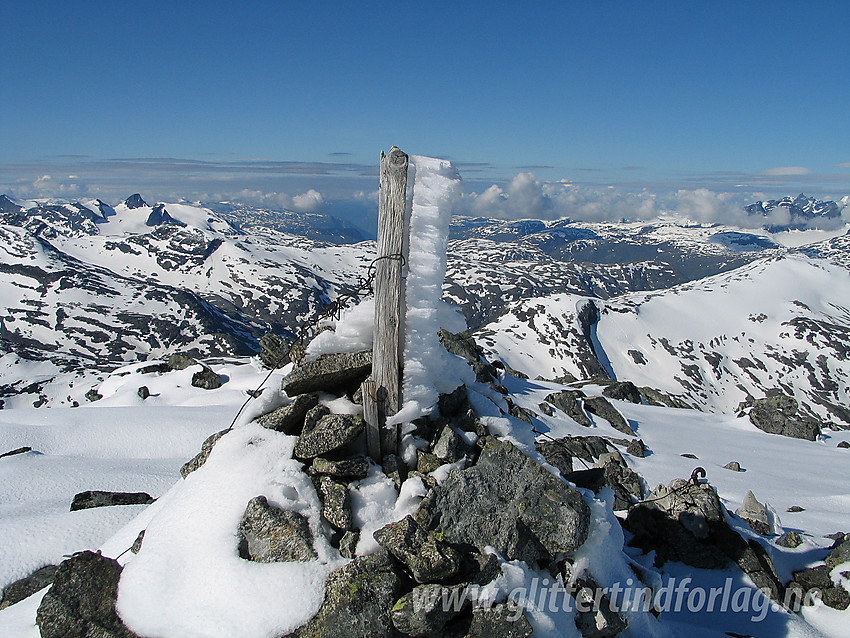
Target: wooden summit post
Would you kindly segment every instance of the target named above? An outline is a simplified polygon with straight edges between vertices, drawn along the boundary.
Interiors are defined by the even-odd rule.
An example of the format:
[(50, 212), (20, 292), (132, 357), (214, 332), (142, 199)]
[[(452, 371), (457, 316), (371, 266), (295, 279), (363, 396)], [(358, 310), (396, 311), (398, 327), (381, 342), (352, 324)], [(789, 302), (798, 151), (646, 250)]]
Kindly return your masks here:
[(398, 411), (401, 404), (401, 368), (404, 342), (403, 287), (402, 271), (405, 259), (406, 199), (409, 156), (393, 145), (388, 154), (381, 153), (377, 245), (377, 260), (375, 266), (375, 317), (372, 374), (363, 384), (364, 417), (367, 424), (367, 443), (370, 456), (380, 465), (383, 455), (398, 453), (398, 426), (386, 426), (386, 419)]

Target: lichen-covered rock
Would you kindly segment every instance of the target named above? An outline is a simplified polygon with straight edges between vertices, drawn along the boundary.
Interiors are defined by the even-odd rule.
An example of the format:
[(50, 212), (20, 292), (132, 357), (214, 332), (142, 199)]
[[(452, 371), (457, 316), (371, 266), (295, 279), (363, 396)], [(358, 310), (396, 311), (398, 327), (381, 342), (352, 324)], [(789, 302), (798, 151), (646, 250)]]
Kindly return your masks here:
[(378, 530), (373, 535), (376, 541), (406, 566), (418, 583), (431, 583), (450, 578), (460, 572), (461, 558), (459, 553), (433, 533), (429, 533), (418, 524), (411, 516), (407, 515), (402, 520), (389, 524)]
[(368, 475), (369, 467), (369, 462), (367, 458), (359, 456), (337, 460), (332, 460), (322, 457), (317, 457), (313, 459), (311, 470), (312, 474), (325, 475), (335, 478), (349, 480), (364, 478)]
[(59, 565), (51, 587), (42, 599), (36, 614), (36, 621), (42, 638), (137, 638), (125, 625), (115, 611), (118, 583), (122, 568), (116, 560), (88, 551), (77, 554)]
[(634, 432), (620, 413), (605, 397), (598, 396), (584, 399), (584, 406), (587, 411), (608, 421), (613, 427), (619, 431), (634, 436)]
[(580, 425), (590, 427), (592, 423), (578, 401), (585, 396), (583, 392), (579, 390), (563, 390), (556, 393), (551, 393), (545, 397), (545, 401), (549, 403), (566, 414)]
[(361, 435), (364, 429), (364, 424), (361, 418), (352, 415), (336, 414), (326, 414), (312, 427), (308, 429), (309, 424), (306, 419), (304, 429), (296, 444), (294, 451), (294, 456), (304, 459), (312, 458), (335, 451), (351, 443)]
[(256, 419), (257, 423), (266, 428), (287, 434), (299, 434), (303, 428), (306, 414), (318, 405), (320, 399), (314, 394), (302, 394), (297, 396), (289, 403)]
[(341, 538), (339, 544), (339, 553), (345, 558), (354, 559), (356, 556), (356, 550), (359, 540), (360, 535), (358, 531), (346, 531)]
[(435, 439), (432, 449), (433, 454), (444, 462), (451, 463), (456, 461), (463, 456), (467, 446), (460, 437), (450, 426), (446, 424)]
[(509, 600), (504, 603), (499, 603), (489, 607), (473, 608), (472, 621), (467, 636), (471, 638), (527, 638), (533, 634), (533, 628), (522, 610)]
[(70, 509), (71, 512), (85, 509), (123, 505), (147, 505), (155, 501), (149, 494), (142, 492), (127, 493), (92, 490), (79, 493), (74, 496)]
[(448, 542), (474, 546), (483, 552), (486, 546), (491, 546), (507, 560), (524, 560), (530, 564), (537, 560), (547, 560), (557, 553), (571, 553), (583, 543), (588, 533), (590, 511), (579, 492), (545, 470), (510, 443), (489, 438), (475, 465), (462, 471), (455, 471), (427, 494), (415, 516), (426, 528), (440, 531)]
[(346, 531), (352, 529), (352, 513), (350, 493), (348, 488), (345, 484), (337, 482), (327, 476), (322, 476), (319, 482), (319, 491), (323, 502), (322, 515), (335, 529)]
[(393, 624), (398, 631), (405, 635), (414, 638), (424, 638), (440, 635), (448, 621), (457, 615), (460, 610), (455, 610), (453, 606), (445, 604), (450, 595), (450, 589), (437, 584), (424, 584), (419, 585), (399, 599), (392, 608), (391, 615)]
[(396, 635), (391, 621), (391, 609), (401, 593), (403, 579), (395, 570), (391, 560), (384, 550), (365, 557), (359, 557), (331, 574), (327, 581), (324, 601), (316, 617), (286, 638), (351, 638), (357, 636), (373, 638), (391, 638)]
[(0, 596), (0, 610), (4, 609), (21, 601), (44, 588), (52, 584), (58, 567), (55, 565), (47, 565), (35, 571), (29, 575), (6, 586), (2, 591), (2, 596)]
[(166, 361), (166, 364), (169, 369), (176, 371), (185, 369), (197, 363), (197, 361), (192, 357), (182, 353), (175, 353), (170, 355)]
[(210, 436), (204, 441), (198, 454), (182, 466), (180, 472), (182, 477), (185, 478), (192, 472), (196, 470), (203, 465), (206, 461), (213, 448), (220, 438), (226, 434), (229, 430), (225, 429), (215, 433)]
[(331, 354), (320, 357), (314, 361), (302, 361), (282, 380), (282, 390), (292, 397), (301, 394), (322, 391), (332, 393), (349, 389), (354, 389), (370, 374), (372, 365), (372, 351), (361, 351), (363, 352)]
[(242, 540), (240, 551), (243, 557), (256, 562), (304, 561), (313, 559), (317, 556), (313, 548), (313, 539), (307, 519), (297, 512), (280, 509), (269, 504), (265, 496), (258, 496), (249, 501), (239, 526), (239, 530)]
[(836, 543), (830, 554), (825, 560), (826, 565), (831, 569), (837, 568), (835, 567), (846, 562), (850, 562), (850, 536), (845, 535), (845, 540)]
[(735, 461), (731, 461), (722, 467), (725, 469), (732, 471), (739, 472), (741, 471), (741, 467), (739, 462)]

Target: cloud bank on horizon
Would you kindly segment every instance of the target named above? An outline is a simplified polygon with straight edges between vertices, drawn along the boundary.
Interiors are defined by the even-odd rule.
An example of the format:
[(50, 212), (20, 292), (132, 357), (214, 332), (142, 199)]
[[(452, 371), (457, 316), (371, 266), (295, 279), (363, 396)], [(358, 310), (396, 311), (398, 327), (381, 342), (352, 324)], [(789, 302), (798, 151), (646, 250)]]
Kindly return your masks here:
[[(112, 160), (121, 170), (105, 170), (104, 164), (49, 167), (51, 171), (31, 178), (33, 167), (20, 167), (17, 179), (0, 181), (0, 190), (19, 200), (48, 199), (70, 200), (96, 198), (115, 204), (135, 191), (158, 201), (226, 202), (274, 210), (282, 209), (305, 213), (326, 213), (338, 215), (362, 226), (371, 226), (377, 211), (376, 177), (368, 166), (339, 163), (268, 162), (258, 161), (223, 163), (164, 160)], [(737, 181), (743, 176), (753, 189), (737, 183), (729, 190), (691, 184), (691, 188), (677, 188), (670, 185), (612, 185), (540, 180), (529, 170), (519, 172), (501, 185), (474, 178), (467, 183), (467, 192), (456, 205), (456, 214), (507, 219), (569, 219), (588, 222), (647, 221), (664, 216), (675, 216), (695, 222), (728, 224), (745, 228), (787, 225), (791, 220), (788, 208), (775, 207), (767, 217), (747, 215), (745, 205), (770, 199), (758, 186), (769, 186), (785, 195), (795, 195), (800, 189), (821, 199), (835, 199), (843, 209), (841, 218), (811, 220), (806, 227), (832, 231), (850, 223), (850, 195), (817, 196), (817, 189), (807, 188), (805, 182), (816, 176), (805, 167), (787, 166), (767, 169), (755, 176), (728, 175), (727, 180)], [(850, 167), (850, 163), (839, 165), (840, 169)], [(123, 172), (128, 165), (133, 172)], [(840, 179), (831, 180), (843, 186)]]

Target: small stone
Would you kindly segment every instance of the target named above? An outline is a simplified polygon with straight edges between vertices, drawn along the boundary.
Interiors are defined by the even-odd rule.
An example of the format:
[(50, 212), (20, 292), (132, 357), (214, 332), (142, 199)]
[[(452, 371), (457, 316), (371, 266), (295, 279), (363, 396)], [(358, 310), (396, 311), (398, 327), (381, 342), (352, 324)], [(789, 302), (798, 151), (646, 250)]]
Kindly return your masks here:
[(697, 456), (691, 453), (683, 453), (679, 456), (686, 458), (697, 460), (699, 460)]
[(775, 544), (787, 548), (795, 548), (802, 544), (803, 540), (802, 536), (797, 531), (788, 531), (774, 540)]
[(138, 388), (137, 393), (139, 397), (143, 400), (145, 400), (150, 397), (150, 392), (148, 387), (146, 386), (142, 386)]
[(221, 377), (211, 369), (205, 367), (205, 368), (193, 374), (191, 385), (203, 389), (211, 390), (216, 389), (222, 386)]
[(836, 447), (846, 449), (850, 448), (850, 442), (846, 441), (842, 441), (836, 445), (838, 446)]
[(545, 401), (538, 404), (538, 407), (543, 414), (547, 416), (554, 416), (554, 411), (551, 405)]
[(364, 427), (362, 419), (356, 416), (341, 414), (327, 414), (318, 421), (313, 428), (308, 430), (308, 423), (305, 417), (305, 427), (295, 446), (294, 456), (304, 459), (320, 456), (339, 449), (353, 442), (362, 434)]
[(316, 558), (312, 537), (307, 519), (297, 512), (280, 509), (269, 504), (265, 496), (258, 496), (249, 501), (239, 526), (239, 532), (243, 540), (239, 551), (243, 557), (256, 562), (307, 561)]
[(842, 611), (850, 607), (850, 594), (841, 586), (833, 586), (822, 591), (822, 600), (825, 605), (834, 609)]
[(319, 485), (319, 490), (323, 501), (322, 516), (335, 528), (342, 531), (350, 530), (352, 526), (352, 514), (350, 493), (348, 488), (345, 484), (337, 482), (327, 476), (322, 476)]
[(725, 469), (737, 472), (741, 472), (741, 467), (739, 463), (736, 461), (731, 461), (722, 467)]
[(401, 458), (394, 454), (386, 454), (382, 460), (382, 469), (386, 476), (392, 480), (399, 490), (401, 485), (407, 477), (407, 469)]
[(408, 514), (403, 520), (391, 523), (376, 531), (373, 536), (378, 543), (409, 568), (417, 583), (427, 583), (447, 579), (457, 574), (460, 570), (461, 558), (457, 551), (431, 533), (427, 532)]
[(339, 552), (344, 558), (353, 559), (356, 557), (356, 550), (360, 536), (358, 531), (354, 530), (349, 530), (344, 533), (340, 541), (339, 548)]
[(75, 495), (70, 508), (70, 512), (93, 508), (124, 505), (146, 505), (151, 503), (155, 500), (148, 494), (144, 492), (138, 492), (132, 493), (101, 491), (96, 490), (92, 491), (86, 491)]
[(794, 505), (786, 509), (787, 512), (794, 513), (805, 511), (805, 508), (802, 507), (797, 505)]
[(138, 554), (142, 547), (143, 541), (145, 534), (145, 530), (141, 530), (137, 536), (130, 550), (134, 554)]
[(13, 450), (0, 454), (0, 458), (8, 457), (26, 453), (32, 451), (32, 448), (28, 446), (17, 448)]

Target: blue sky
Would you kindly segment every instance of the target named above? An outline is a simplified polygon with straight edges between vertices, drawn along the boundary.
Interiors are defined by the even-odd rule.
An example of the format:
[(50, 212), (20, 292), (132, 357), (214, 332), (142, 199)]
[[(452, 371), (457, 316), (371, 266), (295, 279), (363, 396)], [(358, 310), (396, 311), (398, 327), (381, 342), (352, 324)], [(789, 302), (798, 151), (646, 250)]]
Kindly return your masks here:
[(850, 35), (850, 4), (843, 2), (289, 2), (48, 2), (8, 0), (0, 5), (0, 87), (0, 187), (18, 196), (102, 194), (110, 198), (139, 189), (150, 199), (217, 197), (286, 203), (313, 190), (330, 211), (371, 201), (378, 151), (395, 144), (412, 153), (452, 158), (458, 164), (471, 194), (498, 183), (501, 200), (511, 197), (511, 181), (529, 173), (545, 198), (547, 184), (567, 183), (588, 192), (672, 194), (680, 190), (776, 195), (801, 191), (824, 198), (850, 193)]

